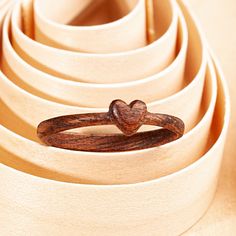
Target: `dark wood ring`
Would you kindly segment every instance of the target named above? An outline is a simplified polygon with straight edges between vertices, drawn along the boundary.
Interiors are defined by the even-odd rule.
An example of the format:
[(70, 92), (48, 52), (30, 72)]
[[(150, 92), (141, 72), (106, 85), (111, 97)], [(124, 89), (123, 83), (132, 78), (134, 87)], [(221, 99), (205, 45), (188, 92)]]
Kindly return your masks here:
[[(176, 117), (169, 115), (148, 112), (146, 105), (143, 101), (136, 100), (128, 105), (121, 100), (114, 100), (111, 104), (108, 112), (100, 113), (95, 113), (81, 114), (62, 116), (43, 121), (38, 125), (37, 134), (41, 141), (47, 145), (70, 150), (100, 152), (112, 152), (138, 150), (155, 147), (171, 142), (183, 136), (184, 130), (184, 124), (182, 120)], [(95, 126), (100, 125), (116, 125), (124, 134), (81, 134), (74, 132), (62, 132), (68, 130), (82, 127)], [(152, 125), (162, 127), (162, 129), (160, 129), (136, 133), (137, 131), (142, 125)]]

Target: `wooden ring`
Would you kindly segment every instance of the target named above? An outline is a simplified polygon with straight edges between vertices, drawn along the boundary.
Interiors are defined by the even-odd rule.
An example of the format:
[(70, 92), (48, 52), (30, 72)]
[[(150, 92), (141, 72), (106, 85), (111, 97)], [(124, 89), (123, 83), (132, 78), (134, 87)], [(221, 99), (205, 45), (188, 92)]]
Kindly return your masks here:
[[(65, 149), (81, 151), (104, 152), (129, 151), (150, 148), (162, 145), (178, 139), (183, 136), (184, 130), (184, 124), (182, 120), (176, 117), (170, 115), (154, 113), (148, 113), (146, 104), (140, 100), (136, 100), (127, 105), (123, 100), (114, 100), (110, 105), (108, 112), (100, 113), (95, 113), (81, 114), (62, 116), (46, 120), (39, 124), (37, 130), (37, 134), (41, 141), (47, 145)], [(124, 134), (81, 134), (74, 132), (62, 132), (68, 130), (83, 127), (103, 125), (112, 125), (112, 124), (117, 126)], [(148, 131), (136, 133), (137, 131), (142, 125), (152, 125), (162, 127), (162, 129)]]

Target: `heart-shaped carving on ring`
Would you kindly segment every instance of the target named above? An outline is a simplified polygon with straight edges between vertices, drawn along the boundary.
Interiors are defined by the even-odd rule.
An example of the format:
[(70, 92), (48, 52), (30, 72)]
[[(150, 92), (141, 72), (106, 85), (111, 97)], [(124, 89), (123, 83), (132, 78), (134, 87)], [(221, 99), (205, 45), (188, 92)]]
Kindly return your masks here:
[(142, 126), (145, 116), (147, 112), (147, 108), (145, 103), (139, 100), (132, 101), (129, 105), (124, 102), (125, 101), (119, 100), (114, 100), (111, 104), (109, 110), (109, 112), (114, 123), (125, 135), (130, 136), (136, 133), (138, 129)]

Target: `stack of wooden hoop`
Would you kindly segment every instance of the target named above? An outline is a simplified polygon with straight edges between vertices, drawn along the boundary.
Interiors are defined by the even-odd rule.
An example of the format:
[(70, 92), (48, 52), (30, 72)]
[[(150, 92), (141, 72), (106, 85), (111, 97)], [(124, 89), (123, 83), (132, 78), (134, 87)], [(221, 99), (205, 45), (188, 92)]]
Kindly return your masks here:
[[(179, 235), (195, 224), (207, 209), (214, 196), (229, 120), (229, 100), (224, 78), (216, 60), (210, 51), (198, 25), (190, 10), (182, 0), (154, 0), (154, 14), (155, 38), (153, 42), (147, 44), (146, 35), (146, 16), (145, 0), (132, 0), (114, 1), (114, 5), (102, 0), (95, 16), (85, 12), (92, 0), (27, 0), (11, 1), (0, 1), (2, 29), (2, 41), (0, 83), (1, 104), (0, 109), (0, 156), (1, 160), (0, 169), (1, 235), (104, 235)], [(106, 111), (110, 102), (117, 97), (128, 102), (137, 99), (145, 100), (149, 111), (174, 115), (185, 121), (186, 133), (181, 139), (159, 147), (137, 151), (107, 153), (71, 151), (44, 146), (36, 136), (37, 125), (43, 120), (60, 115)], [(115, 132), (115, 127), (94, 127), (81, 132)]]

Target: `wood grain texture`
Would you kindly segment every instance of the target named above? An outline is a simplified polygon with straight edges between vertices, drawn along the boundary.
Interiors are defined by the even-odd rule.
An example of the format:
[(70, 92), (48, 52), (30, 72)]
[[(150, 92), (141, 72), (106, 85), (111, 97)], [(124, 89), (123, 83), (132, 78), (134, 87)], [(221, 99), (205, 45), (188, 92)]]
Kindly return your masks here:
[[(140, 100), (136, 100), (127, 105), (123, 100), (115, 100), (111, 102), (108, 113), (94, 113), (71, 115), (57, 117), (41, 122), (38, 127), (37, 130), (38, 137), (47, 145), (65, 149), (81, 151), (108, 152), (137, 150), (159, 146), (178, 139), (184, 135), (184, 124), (182, 120), (172, 115), (148, 113), (146, 104)], [(124, 134), (82, 134), (73, 132), (61, 133), (64, 131), (77, 128), (101, 125), (112, 125), (112, 124), (116, 125)], [(136, 133), (142, 125), (152, 125), (162, 127), (164, 128), (150, 131)]]
[[(187, 87), (176, 94), (160, 101), (156, 96), (155, 101), (148, 106), (149, 111), (175, 115), (185, 121), (187, 131), (193, 128), (192, 132), (187, 132), (185, 136), (181, 139), (158, 148), (148, 149), (137, 152), (110, 153), (106, 155), (102, 152), (97, 159), (98, 153), (78, 152), (57, 149), (31, 142), (32, 139), (37, 141), (36, 136), (25, 135), (26, 139), (19, 137), (13, 137), (13, 133), (7, 132), (12, 138), (2, 140), (7, 141), (3, 145), (13, 152), (22, 158), (39, 166), (46, 165), (47, 169), (54, 172), (49, 178), (54, 178), (56, 173), (60, 180), (80, 183), (101, 184), (111, 184), (134, 183), (141, 182), (152, 179), (157, 179), (177, 171), (185, 167), (199, 159), (205, 152), (208, 147), (207, 140), (210, 130), (211, 120), (215, 103), (216, 89), (214, 72), (209, 65), (206, 80), (206, 89), (204, 89), (204, 112), (201, 108), (202, 89), (205, 76), (206, 58), (201, 56), (202, 45), (196, 29), (190, 18), (188, 21), (189, 35), (188, 66), (188, 81), (191, 82)], [(35, 97), (31, 89), (29, 94), (4, 76), (0, 77), (3, 99), (14, 112), (30, 124), (33, 124), (32, 130), (36, 134), (34, 128), (41, 121), (49, 118), (67, 114), (75, 114), (95, 112), (101, 112), (101, 110), (83, 108), (81, 107), (70, 107), (47, 100), (43, 99), (39, 96)], [(18, 72), (23, 69), (22, 78), (33, 78), (37, 82), (36, 87), (42, 83), (42, 79), (41, 74), (36, 78), (37, 73), (32, 75), (27, 73), (29, 67), (25, 64), (22, 66), (18, 65), (19, 59), (14, 60), (9, 60), (13, 68), (19, 68)], [(161, 90), (166, 94), (166, 88), (170, 88), (167, 80), (174, 82), (176, 78), (171, 76), (170, 79), (163, 77), (163, 83), (150, 86), (154, 88), (156, 95)], [(15, 132), (21, 134), (26, 128), (10, 122), (8, 127), (12, 130), (12, 123)], [(180, 29), (184, 29), (185, 21), (180, 13)], [(142, 91), (149, 95), (149, 89), (146, 85), (142, 84)], [(160, 4), (157, 4), (157, 11), (164, 15), (169, 11), (164, 11), (160, 8)], [(8, 35), (9, 30), (7, 18), (6, 23), (7, 27), (4, 28), (4, 36)], [(36, 173), (34, 168), (33, 173), (48, 178), (42, 170)], [(134, 82), (129, 93), (135, 90), (135, 95), (140, 94), (133, 85), (138, 83)], [(94, 100), (99, 104), (98, 97), (91, 98), (91, 91), (86, 98)], [(103, 126), (99, 128), (111, 132), (113, 127)], [(119, 96), (115, 96), (113, 89), (110, 93), (114, 97), (106, 100), (109, 101)], [(23, 169), (32, 173), (32, 165), (27, 169)], [(57, 57), (55, 57), (53, 62), (58, 63)], [(156, 21), (163, 23), (164, 18), (160, 17), (161, 21)], [(14, 75), (10, 74), (8, 78), (14, 78)], [(15, 141), (20, 145), (11, 145)], [(14, 53), (9, 49), (9, 55)], [(117, 94), (121, 95), (124, 91), (123, 90)], [(16, 26), (13, 30), (20, 30)], [(204, 113), (204, 118), (199, 112)], [(129, 98), (124, 101), (132, 101)], [(169, 47), (169, 42), (166, 37), (167, 43)], [(165, 1), (161, 1), (158, 3), (165, 3)], [(2, 120), (9, 122), (9, 119)], [(50, 91), (54, 86), (50, 86)], [(202, 117), (200, 122), (199, 115)], [(129, 68), (126, 63), (126, 69)], [(64, 90), (70, 93), (66, 88)], [(6, 117), (5, 113), (2, 118)], [(139, 69), (138, 65), (135, 69)], [(184, 47), (185, 44), (180, 44)], [(12, 20), (15, 21), (13, 16)]]
[[(111, 186), (84, 186), (65, 183), (34, 177), (1, 165), (0, 166), (1, 181), (0, 196), (2, 208), (1, 214), (2, 234), (9, 236), (13, 229), (17, 234), (25, 236), (30, 233), (39, 233), (42, 235), (71, 235), (81, 232), (81, 235), (133, 235), (137, 236), (150, 235), (173, 235), (180, 234), (198, 220), (207, 209), (214, 193), (217, 180), (217, 175), (221, 162), (221, 154), (223, 149), (226, 130), (226, 125), (214, 148), (212, 148), (198, 161), (186, 168), (167, 177), (160, 179), (156, 178), (148, 183), (140, 183), (132, 185), (125, 185), (117, 187)], [(223, 106), (224, 102), (218, 99), (216, 116), (218, 126), (211, 130), (221, 131), (221, 127), (224, 121), (228, 122), (228, 116), (223, 117), (226, 109)], [(192, 233), (206, 235), (216, 235), (217, 229), (202, 232), (199, 230)], [(203, 230), (209, 228), (209, 224), (204, 224)], [(224, 234), (228, 235), (234, 231), (225, 231)], [(191, 153), (195, 153), (189, 146), (184, 152), (191, 149)], [(219, 93), (222, 100), (224, 100), (224, 95)], [(191, 138), (189, 142), (195, 142)]]
[(236, 33), (235, 29), (236, 21), (236, 0), (228, 0), (224, 1), (220, 0), (210, 0), (206, 1), (202, 0), (188, 0), (189, 3), (196, 15), (200, 20), (202, 27), (211, 46), (219, 60), (224, 72), (229, 86), (231, 101), (232, 113), (230, 127), (225, 152), (218, 188), (215, 199), (206, 215), (190, 230), (183, 235), (188, 236), (223, 236), (234, 236), (236, 231), (236, 162), (235, 158), (236, 154), (235, 144), (236, 136), (236, 85), (235, 74), (236, 52), (235, 41), (236, 43)]

